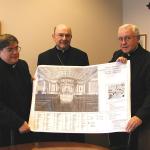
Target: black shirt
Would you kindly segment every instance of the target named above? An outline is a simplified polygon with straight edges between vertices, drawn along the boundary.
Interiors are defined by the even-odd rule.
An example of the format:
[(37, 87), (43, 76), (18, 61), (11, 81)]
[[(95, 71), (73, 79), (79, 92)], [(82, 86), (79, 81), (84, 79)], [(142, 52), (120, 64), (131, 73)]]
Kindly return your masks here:
[(132, 116), (135, 115), (139, 117), (143, 121), (147, 121), (148, 118), (149, 120), (150, 114), (150, 53), (144, 49), (139, 45), (137, 49), (132, 53), (129, 55), (124, 54), (121, 50), (116, 51), (113, 56), (113, 57), (110, 62), (112, 62), (116, 61), (118, 57), (127, 55), (126, 56), (126, 57), (131, 63), (131, 110)]
[(41, 65), (59, 65), (76, 66), (84, 66), (89, 65), (88, 57), (86, 53), (76, 48), (72, 47), (70, 47), (67, 51), (66, 49), (63, 53), (60, 49), (59, 51), (56, 47), (53, 48), (48, 50), (40, 54), (38, 58), (38, 63), (36, 64)]
[(31, 101), (32, 93), (32, 85), (31, 76), (29, 72), (28, 66), (26, 62), (22, 60), (20, 60), (14, 65), (10, 65), (6, 63), (2, 60), (0, 58), (0, 119), (0, 137), (2, 137), (2, 139), (0, 139), (0, 145), (6, 145), (6, 142), (9, 146), (10, 130), (12, 130), (12, 129), (16, 132), (18, 132), (19, 127), (25, 122), (23, 121), (28, 121), (30, 110)]

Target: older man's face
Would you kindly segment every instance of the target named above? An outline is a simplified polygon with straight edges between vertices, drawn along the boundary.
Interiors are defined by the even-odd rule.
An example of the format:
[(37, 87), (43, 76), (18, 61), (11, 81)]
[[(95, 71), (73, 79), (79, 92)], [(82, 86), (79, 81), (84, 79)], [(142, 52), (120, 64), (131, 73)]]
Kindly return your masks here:
[(129, 53), (133, 51), (134, 51), (134, 50), (137, 46), (139, 42), (139, 37), (135, 35), (135, 33), (130, 29), (120, 29), (118, 32), (118, 37), (120, 44), (120, 49), (125, 53)]
[(62, 26), (58, 27), (57, 27), (54, 34), (53, 35), (53, 40), (55, 41), (56, 45), (58, 48), (63, 50), (67, 49), (70, 45), (71, 40), (72, 36), (70, 29), (66, 27)]

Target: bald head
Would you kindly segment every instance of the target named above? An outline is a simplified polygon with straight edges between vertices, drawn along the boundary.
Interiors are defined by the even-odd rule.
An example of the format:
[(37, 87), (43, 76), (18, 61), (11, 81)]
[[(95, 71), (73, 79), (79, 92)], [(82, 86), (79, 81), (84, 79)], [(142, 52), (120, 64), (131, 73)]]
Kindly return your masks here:
[(63, 24), (61, 24), (57, 25), (54, 29), (54, 32), (52, 36), (54, 41), (56, 44), (57, 49), (63, 50), (67, 50), (70, 46), (71, 41), (72, 37), (72, 35), (71, 28)]
[(64, 24), (60, 24), (56, 26), (55, 26), (54, 30), (54, 34), (61, 30), (66, 30), (67, 32), (67, 34), (68, 32), (71, 36), (72, 34), (71, 28)]

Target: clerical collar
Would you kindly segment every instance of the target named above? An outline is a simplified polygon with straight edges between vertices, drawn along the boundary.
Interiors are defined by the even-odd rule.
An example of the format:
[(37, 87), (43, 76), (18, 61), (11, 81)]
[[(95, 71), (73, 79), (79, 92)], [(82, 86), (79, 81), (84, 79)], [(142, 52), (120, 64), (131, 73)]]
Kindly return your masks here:
[(132, 56), (130, 55), (134, 54), (134, 51), (135, 53), (138, 48), (138, 44), (131, 52), (127, 53), (128, 56)]
[(14, 64), (13, 63), (12, 68), (15, 68), (16, 66), (16, 64)]
[(0, 61), (1, 63), (9, 68), (15, 68), (17, 64), (18, 63), (14, 64), (9, 64), (5, 62), (5, 61), (0, 58)]
[(64, 49), (60, 49), (57, 45), (56, 48), (56, 49), (64, 53), (66, 51), (71, 47), (69, 47)]

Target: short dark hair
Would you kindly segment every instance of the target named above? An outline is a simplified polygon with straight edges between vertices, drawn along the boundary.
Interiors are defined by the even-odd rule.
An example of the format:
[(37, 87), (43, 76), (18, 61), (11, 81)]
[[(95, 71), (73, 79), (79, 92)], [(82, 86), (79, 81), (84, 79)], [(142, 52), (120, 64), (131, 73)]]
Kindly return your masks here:
[(17, 44), (19, 43), (17, 38), (14, 36), (10, 34), (4, 34), (0, 35), (0, 50), (1, 50), (6, 47), (14, 43), (18, 43)]

